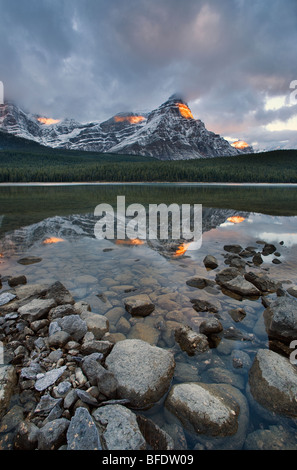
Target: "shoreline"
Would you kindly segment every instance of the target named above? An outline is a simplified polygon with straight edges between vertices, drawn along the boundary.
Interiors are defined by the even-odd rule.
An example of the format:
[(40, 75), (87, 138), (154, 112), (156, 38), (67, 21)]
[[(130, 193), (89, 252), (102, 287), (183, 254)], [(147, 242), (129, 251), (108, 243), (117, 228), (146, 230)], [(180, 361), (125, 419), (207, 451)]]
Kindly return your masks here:
[(0, 187), (19, 186), (65, 186), (88, 185), (131, 185), (176, 185), (205, 186), (267, 186), (276, 187), (280, 186), (291, 187), (297, 187), (297, 183), (286, 183), (282, 182), (276, 183), (256, 182), (252, 183), (232, 182), (175, 182), (165, 181), (135, 182), (102, 182), (98, 181), (90, 182), (86, 182), (80, 181), (82, 182), (18, 182), (0, 183)]

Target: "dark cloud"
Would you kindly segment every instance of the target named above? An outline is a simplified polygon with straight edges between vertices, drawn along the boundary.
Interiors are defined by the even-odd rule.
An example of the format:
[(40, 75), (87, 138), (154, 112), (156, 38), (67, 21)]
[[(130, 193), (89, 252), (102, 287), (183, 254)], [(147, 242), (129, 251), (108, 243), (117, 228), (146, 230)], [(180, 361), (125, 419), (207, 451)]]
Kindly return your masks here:
[(267, 97), (290, 94), (289, 83), (296, 78), (297, 8), (296, 0), (256, 0), (252, 2), (247, 0), (188, 0), (184, 2), (175, 0), (0, 0), (1, 27), (0, 32), (0, 53), (1, 61), (0, 78), (5, 84), (6, 98), (15, 101), (29, 111), (57, 118), (72, 117), (81, 121), (103, 120), (120, 111), (150, 110), (159, 105), (175, 92), (183, 93), (187, 98), (195, 117), (202, 119), (210, 129), (233, 137), (240, 133), (250, 139), (257, 135), (257, 141), (261, 142), (261, 137), (256, 129), (262, 129), (265, 143), (266, 130), (262, 127), (275, 119), (287, 119), (297, 113), (294, 107), (285, 107), (277, 112), (267, 111), (265, 105)]

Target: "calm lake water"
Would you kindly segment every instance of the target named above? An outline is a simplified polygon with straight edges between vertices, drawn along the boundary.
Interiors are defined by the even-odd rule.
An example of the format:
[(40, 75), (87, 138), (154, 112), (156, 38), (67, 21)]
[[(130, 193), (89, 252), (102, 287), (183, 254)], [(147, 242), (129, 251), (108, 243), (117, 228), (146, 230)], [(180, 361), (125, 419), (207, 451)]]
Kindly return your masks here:
[[(241, 298), (224, 294), (217, 286), (200, 289), (189, 287), (185, 282), (196, 275), (213, 280), (217, 272), (225, 267), (224, 244), (239, 244), (243, 247), (254, 246), (257, 251), (261, 251), (263, 241), (276, 244), (281, 264), (273, 264), (274, 255), (266, 256), (260, 271), (266, 270), (272, 279), (283, 281), (284, 289), (296, 281), (297, 251), (297, 185), (254, 185), (131, 184), (93, 185), (28, 185), (0, 186), (0, 272), (1, 276), (25, 274), (29, 282), (60, 281), (69, 289), (76, 300), (86, 300), (94, 311), (106, 315), (110, 322), (110, 332), (118, 338), (140, 338), (175, 353), (176, 366), (173, 383), (189, 382), (230, 383), (245, 395), (248, 375), (234, 368), (232, 362), (234, 351), (241, 350), (247, 353), (252, 361), (258, 349), (269, 347), (262, 316), (264, 308), (260, 299)], [(94, 235), (95, 218), (93, 209), (102, 202), (115, 206), (118, 195), (126, 196), (126, 205), (137, 203), (147, 206), (154, 203), (203, 204), (203, 226), (202, 247), (197, 250), (189, 250), (179, 257), (176, 250), (183, 244), (181, 240), (151, 243), (147, 241), (138, 245), (96, 239)], [(215, 347), (208, 352), (194, 357), (189, 356), (175, 343), (173, 330), (179, 324), (187, 324), (198, 331), (200, 323), (213, 314), (206, 312), (195, 312), (191, 299), (207, 300), (217, 306), (219, 318), (225, 330), (235, 334), (219, 338)], [(152, 314), (145, 318), (133, 318), (123, 309), (123, 299), (132, 293), (147, 293), (156, 306)], [(296, 433), (296, 421), (273, 416), (268, 419), (259, 415), (250, 402), (249, 421), (249, 432), (281, 424), (292, 434)], [(164, 429), (170, 430), (171, 421), (161, 402), (144, 413)], [(220, 263), (216, 270), (206, 270), (202, 260), (208, 254), (214, 255)], [(243, 307), (247, 315), (239, 322), (235, 322), (228, 311), (238, 307)], [(26, 256), (36, 256), (42, 259), (38, 264), (20, 265), (17, 260)], [(187, 447), (193, 449), (198, 440), (185, 431)], [(232, 438), (226, 438), (224, 443), (220, 442), (219, 448), (233, 448)], [(217, 447), (215, 440), (208, 439), (202, 443), (207, 448)], [(56, 243), (43, 243), (52, 237), (59, 238)], [(251, 271), (258, 272), (260, 268), (250, 267)], [(1, 293), (8, 286), (4, 283)]]

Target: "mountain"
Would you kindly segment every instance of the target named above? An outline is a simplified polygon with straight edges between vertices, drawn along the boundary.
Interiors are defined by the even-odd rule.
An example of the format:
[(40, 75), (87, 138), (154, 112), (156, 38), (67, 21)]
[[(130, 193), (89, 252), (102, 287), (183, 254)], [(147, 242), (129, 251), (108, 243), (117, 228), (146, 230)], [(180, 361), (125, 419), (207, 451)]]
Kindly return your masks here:
[(164, 160), (178, 160), (240, 155), (253, 152), (252, 147), (236, 148), (219, 135), (207, 130), (203, 122), (194, 118), (186, 102), (180, 96), (174, 95), (159, 107), (149, 113), (120, 113), (101, 123), (93, 122), (83, 124), (71, 119), (66, 119), (62, 121), (50, 119), (26, 113), (12, 103), (0, 105), (0, 130), (54, 148), (60, 148), (78, 150), (149, 156)]

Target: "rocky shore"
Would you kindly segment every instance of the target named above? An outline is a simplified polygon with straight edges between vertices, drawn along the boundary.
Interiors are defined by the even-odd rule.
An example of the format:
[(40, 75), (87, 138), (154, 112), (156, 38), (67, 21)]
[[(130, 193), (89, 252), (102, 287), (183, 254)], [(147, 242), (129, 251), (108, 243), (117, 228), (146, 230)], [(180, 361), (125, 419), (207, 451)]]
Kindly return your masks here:
[[(159, 347), (143, 339), (128, 337), (110, 331), (110, 316), (92, 312), (88, 302), (77, 301), (61, 282), (29, 284), (25, 276), (0, 278), (0, 288), (7, 283), (7, 288), (0, 292), (0, 336), (4, 349), (4, 364), (0, 366), (0, 449), (25, 450), (159, 450), (188, 449), (190, 440), (192, 449), (296, 449), (297, 385), (297, 367), (291, 359), (291, 342), (297, 339), (297, 288), (292, 285), (288, 288), (270, 278), (261, 267), (264, 257), (274, 253), (278, 260), (277, 247), (264, 242), (261, 250), (233, 245), (224, 245), (225, 264), (223, 268), (214, 256), (210, 255), (203, 259), (206, 276), (187, 279), (187, 285), (194, 290), (215, 289), (234, 298), (235, 306), (227, 313), (235, 324), (244, 320), (250, 313), (239, 305), (242, 298), (261, 299), (263, 311), (255, 326), (253, 339), (234, 327), (225, 326), (218, 303), (195, 296), (190, 302), (193, 312), (206, 312), (206, 316), (195, 329), (184, 323), (169, 319), (172, 329), (171, 346)], [(153, 316), (156, 300), (153, 295), (135, 293), (131, 291), (123, 298), (123, 306), (135, 329), (138, 325), (132, 320)], [(223, 363), (212, 353), (219, 346), (223, 349), (224, 339), (246, 342), (252, 341), (259, 346), (256, 352), (235, 348), (228, 351), (233, 370), (226, 370)], [(180, 368), (175, 356), (181, 352), (196, 360), (198, 371), (196, 380), (187, 380), (187, 366)], [(158, 404), (163, 407), (166, 425), (158, 424), (148, 417), (147, 411)], [(249, 425), (251, 408), (266, 423), (266, 427), (255, 429)], [(130, 329), (129, 321), (120, 317), (122, 332)], [(203, 368), (208, 374), (208, 382), (202, 381), (199, 372)], [(267, 338), (268, 348), (259, 339)], [(170, 311), (170, 300), (166, 304)]]

